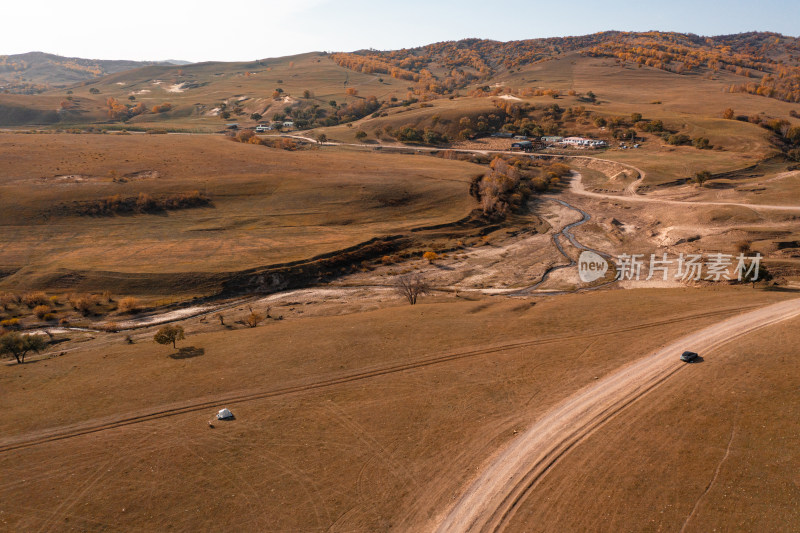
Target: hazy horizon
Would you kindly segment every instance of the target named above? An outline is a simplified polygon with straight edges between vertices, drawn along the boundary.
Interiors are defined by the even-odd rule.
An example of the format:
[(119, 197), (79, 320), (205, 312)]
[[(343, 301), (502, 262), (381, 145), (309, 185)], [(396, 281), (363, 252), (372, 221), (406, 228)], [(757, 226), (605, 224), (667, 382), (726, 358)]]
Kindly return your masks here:
[[(49, 0), (36, 0), (4, 7), (8, 20), (18, 21), (13, 27), (5, 28), (0, 53), (10, 55), (39, 51), (61, 56), (106, 60), (164, 61), (243, 61), (321, 51), (351, 51), (370, 48), (386, 50), (417, 47), (435, 42), (475, 38), (505, 41), (590, 34), (602, 31), (671, 31), (709, 36), (755, 31), (774, 32), (794, 37), (800, 24), (800, 5), (788, 0), (768, 0), (757, 5), (737, 0), (720, 8), (717, 2), (697, 2), (678, 0), (667, 5), (659, 2), (612, 2), (601, 5), (585, 0), (577, 0), (566, 10), (549, 2), (506, 2), (501, 8), (472, 0), (434, 3), (410, 0), (399, 7), (377, 6), (366, 1), (298, 0), (290, 4), (271, 1), (254, 2), (236, 12), (222, 10), (209, 0), (162, 3), (144, 0), (134, 8), (114, 8), (96, 0), (81, 1), (68, 6)], [(133, 33), (146, 37), (126, 38)], [(64, 28), (71, 28), (66, 38)]]

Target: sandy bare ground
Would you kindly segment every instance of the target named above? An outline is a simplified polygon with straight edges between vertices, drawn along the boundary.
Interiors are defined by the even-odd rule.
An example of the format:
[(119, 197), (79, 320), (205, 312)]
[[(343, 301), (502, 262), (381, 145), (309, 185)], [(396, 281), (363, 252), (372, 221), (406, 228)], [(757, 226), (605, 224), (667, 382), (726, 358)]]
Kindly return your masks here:
[(779, 174), (768, 179), (761, 181), (760, 184), (762, 184), (782, 180), (788, 178), (800, 177), (800, 171), (788, 171)]
[(756, 210), (785, 211), (800, 211), (800, 206), (796, 205), (778, 205), (725, 202), (701, 201), (685, 201), (643, 196), (636, 193), (636, 188), (631, 186), (639, 183), (638, 179), (626, 188), (625, 195), (617, 195), (587, 191), (583, 185), (581, 176), (579, 173), (576, 179), (571, 180), (569, 190), (571, 192), (578, 195), (596, 198), (634, 202), (655, 202), (659, 204), (666, 205), (697, 206), (729, 206), (744, 207)]
[(711, 354), (713, 350), (739, 337), (784, 320), (800, 315), (800, 299), (793, 299), (739, 315), (687, 336), (599, 381), (595, 384), (578, 392), (550, 411), (501, 451), (487, 464), (452, 507), (435, 524), (439, 532), (474, 531), (495, 531), (502, 530), (527, 492), (535, 490), (538, 481), (575, 445), (626, 407), (679, 371), (686, 371), (690, 366), (680, 362), (678, 356), (683, 350), (690, 349), (701, 354)]

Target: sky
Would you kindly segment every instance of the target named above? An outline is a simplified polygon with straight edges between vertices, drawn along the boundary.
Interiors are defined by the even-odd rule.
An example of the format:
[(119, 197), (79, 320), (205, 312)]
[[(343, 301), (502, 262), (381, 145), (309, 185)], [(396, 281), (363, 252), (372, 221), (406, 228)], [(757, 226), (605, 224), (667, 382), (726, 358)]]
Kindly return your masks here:
[(138, 0), (134, 2), (113, 2), (105, 0), (14, 0), (3, 3), (0, 13), (0, 55), (40, 51), (66, 56), (100, 59), (218, 61), (240, 61), (282, 56), (312, 51), (350, 51), (367, 48), (394, 49), (472, 37), (506, 41), (544, 37), (580, 35), (609, 30), (633, 31), (662, 30), (714, 35), (754, 31), (771, 31), (798, 37), (800, 30), (800, 1), (794, 0), (705, 1), (701, 0), (622, 1), (608, 0), (447, 1), (404, 0), (388, 2), (377, 0), (249, 0), (245, 2), (224, 2), (204, 0)]

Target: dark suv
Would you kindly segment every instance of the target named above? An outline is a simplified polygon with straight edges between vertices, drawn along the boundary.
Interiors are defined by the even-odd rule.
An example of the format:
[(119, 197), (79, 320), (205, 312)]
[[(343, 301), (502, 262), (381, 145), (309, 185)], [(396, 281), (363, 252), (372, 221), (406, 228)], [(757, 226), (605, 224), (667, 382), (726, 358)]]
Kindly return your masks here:
[(688, 351), (684, 351), (682, 355), (680, 356), (680, 360), (687, 363), (692, 362), (698, 359), (698, 354), (694, 352)]

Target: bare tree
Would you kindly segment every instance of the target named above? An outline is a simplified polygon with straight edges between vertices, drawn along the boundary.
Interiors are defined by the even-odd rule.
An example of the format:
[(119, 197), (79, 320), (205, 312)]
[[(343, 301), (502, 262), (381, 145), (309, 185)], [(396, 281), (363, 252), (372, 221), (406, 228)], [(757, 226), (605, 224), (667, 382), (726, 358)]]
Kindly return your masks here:
[(410, 305), (416, 304), (418, 296), (425, 294), (430, 292), (430, 286), (421, 274), (417, 273), (413, 274), (408, 274), (397, 277), (394, 285), (396, 292), (406, 298)]

